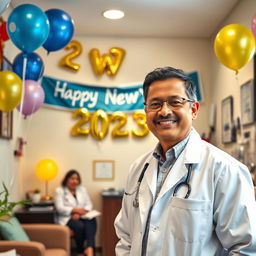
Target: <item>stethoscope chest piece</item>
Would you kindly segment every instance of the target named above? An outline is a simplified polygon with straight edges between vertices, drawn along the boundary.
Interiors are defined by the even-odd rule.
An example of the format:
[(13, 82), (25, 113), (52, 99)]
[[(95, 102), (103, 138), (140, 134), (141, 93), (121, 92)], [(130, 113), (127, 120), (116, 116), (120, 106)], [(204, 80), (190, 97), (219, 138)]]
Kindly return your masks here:
[(139, 202), (137, 198), (136, 197), (133, 201), (133, 206), (134, 208), (138, 208), (139, 206)]

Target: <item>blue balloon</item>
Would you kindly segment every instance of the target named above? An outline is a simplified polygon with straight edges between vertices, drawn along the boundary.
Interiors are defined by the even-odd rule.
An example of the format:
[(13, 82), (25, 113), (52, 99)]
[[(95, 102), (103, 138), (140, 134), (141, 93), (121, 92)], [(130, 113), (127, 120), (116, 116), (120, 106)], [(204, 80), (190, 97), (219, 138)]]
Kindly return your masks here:
[(25, 55), (26, 54), (22, 53), (19, 53), (15, 58), (13, 62), (13, 72), (15, 72), (22, 80), (23, 70), (23, 65), (25, 56), (27, 57), (27, 63), (26, 67), (25, 80), (32, 80), (36, 81), (40, 78), (41, 78), (44, 72), (44, 64), (42, 58), (37, 54), (33, 52)]
[(50, 32), (48, 37), (46, 41), (43, 45), (43, 46), (48, 52), (55, 51), (56, 51), (64, 47), (69, 43), (72, 38), (74, 31), (74, 26), (73, 21), (69, 14), (59, 9), (50, 9), (45, 12), (49, 20), (50, 26)]
[(46, 41), (49, 34), (50, 27), (49, 26), (49, 21), (46, 14), (38, 7), (34, 5), (30, 4), (23, 4), (15, 8), (10, 15), (7, 22), (7, 28), (9, 36), (12, 41), (16, 46), (18, 48), (22, 51), (26, 53), (32, 52), (41, 46)]

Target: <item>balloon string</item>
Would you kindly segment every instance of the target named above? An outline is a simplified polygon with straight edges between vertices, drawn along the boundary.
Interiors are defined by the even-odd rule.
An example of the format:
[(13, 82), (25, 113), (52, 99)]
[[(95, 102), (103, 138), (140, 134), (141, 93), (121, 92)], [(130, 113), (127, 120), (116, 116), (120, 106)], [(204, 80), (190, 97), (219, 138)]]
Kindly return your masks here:
[[(33, 115), (36, 104), (36, 102), (34, 99), (33, 104), (32, 110), (31, 113), (33, 113), (29, 116), (26, 129), (25, 133), (24, 140), (27, 141), (27, 138), (30, 127), (32, 122), (33, 118), (34, 115)], [(24, 117), (27, 118), (27, 117), (28, 116)]]
[[(240, 140), (236, 142), (238, 142), (238, 144), (242, 144), (243, 142), (243, 126), (241, 122), (241, 107), (238, 107), (238, 117), (240, 120), (239, 124), (240, 126)], [(239, 79), (239, 75), (238, 72), (237, 72), (235, 77), (237, 86), (238, 89), (240, 85)], [(237, 136), (237, 139), (239, 139), (239, 136)], [(238, 119), (237, 121), (237, 126), (238, 124)]]
[[(24, 55), (23, 65), (22, 80), (22, 92), (21, 101), (20, 108), (19, 112), (20, 112), (18, 119), (18, 127), (21, 131), (20, 123), (21, 123), (22, 113), (24, 101), (25, 91), (25, 81), (26, 69), (27, 61), (27, 57), (28, 56)], [(19, 136), (21, 136), (21, 132), (20, 132)]]
[(26, 69), (27, 61), (27, 57), (26, 55), (24, 56), (23, 65), (22, 80), (23, 89), (22, 92), (22, 98), (20, 106), (20, 112), (22, 115), (23, 109), (24, 100), (25, 92), (25, 83)]

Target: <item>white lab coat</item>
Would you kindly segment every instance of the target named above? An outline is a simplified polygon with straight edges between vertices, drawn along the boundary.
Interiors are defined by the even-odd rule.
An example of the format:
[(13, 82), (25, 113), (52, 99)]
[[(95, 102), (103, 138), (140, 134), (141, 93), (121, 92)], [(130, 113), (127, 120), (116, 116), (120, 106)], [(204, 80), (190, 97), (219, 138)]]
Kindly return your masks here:
[[(230, 250), (229, 255), (256, 255), (256, 207), (251, 177), (247, 167), (216, 147), (202, 140), (196, 131), (192, 130), (190, 138), (185, 148), (175, 163), (168, 175), (155, 202), (152, 212), (148, 239), (147, 256), (207, 256), (220, 255), (223, 247)], [(136, 195), (124, 195), (121, 209), (115, 221), (116, 234), (120, 239), (116, 247), (116, 256), (141, 256), (142, 239), (146, 223), (148, 211), (153, 201), (156, 189), (157, 171), (157, 161), (150, 152), (141, 157), (132, 165), (125, 191), (131, 193), (136, 191), (137, 182), (145, 163), (149, 163), (139, 190), (139, 208), (134, 208), (132, 203)], [(191, 193), (189, 199), (183, 199), (187, 191), (181, 189), (176, 197), (172, 197), (175, 186), (186, 178), (187, 170), (186, 164), (193, 164), (190, 181), (191, 187)]]
[(92, 210), (92, 203), (85, 187), (79, 186), (76, 189), (76, 198), (74, 197), (67, 187), (60, 187), (56, 189), (55, 194), (54, 201), (55, 199), (55, 205), (57, 212), (57, 223), (61, 225), (66, 225), (71, 216), (71, 212), (73, 208), (83, 208), (88, 211)]

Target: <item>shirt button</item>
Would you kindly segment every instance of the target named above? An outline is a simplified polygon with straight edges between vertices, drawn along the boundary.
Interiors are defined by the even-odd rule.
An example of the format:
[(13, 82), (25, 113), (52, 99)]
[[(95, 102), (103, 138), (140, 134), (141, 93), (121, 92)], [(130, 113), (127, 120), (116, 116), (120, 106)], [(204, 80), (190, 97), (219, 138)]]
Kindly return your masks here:
[(155, 232), (159, 230), (159, 228), (160, 227), (156, 226), (154, 227), (153, 228), (153, 232)]

